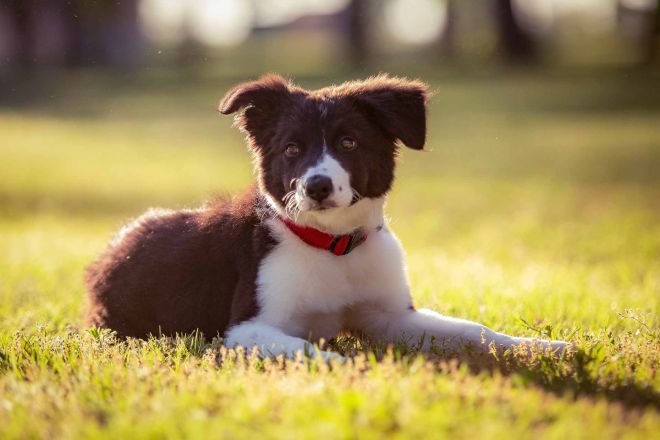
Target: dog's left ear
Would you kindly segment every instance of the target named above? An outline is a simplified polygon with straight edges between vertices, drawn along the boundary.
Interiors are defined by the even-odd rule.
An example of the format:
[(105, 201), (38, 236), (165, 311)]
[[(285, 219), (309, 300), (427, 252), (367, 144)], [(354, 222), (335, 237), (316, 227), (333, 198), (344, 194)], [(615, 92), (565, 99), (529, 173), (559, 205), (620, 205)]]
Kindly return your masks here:
[(355, 103), (369, 118), (394, 139), (399, 140), (407, 146), (413, 149), (420, 150), (424, 147), (426, 135), (426, 107), (429, 94), (427, 85), (422, 82), (380, 75), (357, 83), (349, 83), (345, 91), (347, 96), (353, 98)]

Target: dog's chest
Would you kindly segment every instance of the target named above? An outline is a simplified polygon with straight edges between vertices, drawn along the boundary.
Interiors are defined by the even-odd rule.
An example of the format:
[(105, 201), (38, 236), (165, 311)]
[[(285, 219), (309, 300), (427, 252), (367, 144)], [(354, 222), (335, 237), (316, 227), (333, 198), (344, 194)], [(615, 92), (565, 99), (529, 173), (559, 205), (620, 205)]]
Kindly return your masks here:
[(386, 302), (399, 301), (409, 295), (399, 242), (385, 229), (369, 236), (366, 242), (347, 255), (337, 256), (325, 250), (312, 247), (303, 242), (289, 231), (276, 224), (272, 227), (280, 243), (262, 260), (257, 279), (257, 297), (259, 308), (257, 319), (287, 330), (291, 334), (302, 337), (333, 337), (343, 327), (343, 316), (346, 310), (353, 305), (365, 302)]

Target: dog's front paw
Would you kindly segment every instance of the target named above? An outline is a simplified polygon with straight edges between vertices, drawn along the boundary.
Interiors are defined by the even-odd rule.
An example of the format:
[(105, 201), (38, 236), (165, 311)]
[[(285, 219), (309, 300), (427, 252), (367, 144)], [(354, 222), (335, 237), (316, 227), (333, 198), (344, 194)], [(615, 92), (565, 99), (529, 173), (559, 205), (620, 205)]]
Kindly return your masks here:
[(515, 338), (514, 345), (521, 347), (527, 347), (527, 351), (531, 353), (543, 353), (558, 358), (565, 354), (572, 352), (574, 346), (569, 342), (558, 340), (549, 340), (534, 338)]
[(555, 340), (557, 341), (551, 341), (551, 350), (559, 355), (574, 353), (576, 349), (575, 345), (571, 342), (565, 341), (561, 341)]
[(555, 357), (560, 357), (571, 352), (573, 348), (573, 346), (570, 342), (558, 340), (534, 340), (533, 344), (539, 346), (543, 353), (549, 354)]

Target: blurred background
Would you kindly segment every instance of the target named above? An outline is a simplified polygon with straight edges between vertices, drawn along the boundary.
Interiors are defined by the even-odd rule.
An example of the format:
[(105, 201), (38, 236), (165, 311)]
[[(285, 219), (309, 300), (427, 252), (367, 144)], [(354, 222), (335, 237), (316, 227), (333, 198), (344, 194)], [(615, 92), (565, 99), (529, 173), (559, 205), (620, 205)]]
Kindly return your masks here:
[(218, 74), (237, 74), (243, 70), (286, 69), (327, 75), (348, 70), (387, 66), (387, 62), (400, 65), (402, 58), (427, 66), (450, 63), (505, 63), (631, 66), (652, 65), (657, 61), (660, 17), (656, 0), (231, 0), (3, 0), (0, 4), (0, 67), (4, 74), (56, 67), (154, 68), (158, 67), (207, 68)]
[(216, 113), (217, 102), (231, 86), (273, 70), (311, 89), (381, 72), (423, 79), (435, 93), (430, 105), (427, 152), (404, 151), (388, 211), (409, 255), (411, 278), (421, 304), (486, 323), (505, 322), (497, 328), (515, 330), (517, 312), (525, 304), (546, 309), (529, 312), (531, 316), (554, 316), (600, 326), (612, 321), (612, 311), (627, 307), (657, 307), (660, 266), (660, 135), (659, 2), (655, 0), (0, 0), (0, 318), (11, 328), (38, 322), (76, 322), (83, 304), (80, 279), (83, 268), (101, 250), (115, 229), (150, 206), (195, 207), (216, 193), (236, 193), (252, 180), (251, 161), (231, 120)]

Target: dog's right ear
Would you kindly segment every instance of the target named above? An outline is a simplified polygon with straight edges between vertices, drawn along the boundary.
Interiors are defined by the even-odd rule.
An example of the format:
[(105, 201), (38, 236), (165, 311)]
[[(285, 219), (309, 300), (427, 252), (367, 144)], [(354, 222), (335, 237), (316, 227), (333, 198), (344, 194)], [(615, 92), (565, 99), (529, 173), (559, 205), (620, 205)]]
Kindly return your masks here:
[(263, 76), (257, 80), (240, 84), (231, 89), (220, 102), (217, 110), (224, 115), (240, 112), (236, 118), (237, 126), (254, 138), (259, 138), (259, 134), (274, 128), (279, 109), (291, 99), (291, 89), (289, 83), (279, 75), (269, 74)]
[(218, 111), (225, 115), (233, 113), (241, 109), (252, 106), (259, 107), (278, 105), (280, 101), (288, 96), (290, 91), (288, 82), (283, 78), (276, 74), (267, 74), (257, 80), (240, 84), (231, 89), (224, 97), (221, 101), (218, 107)]

